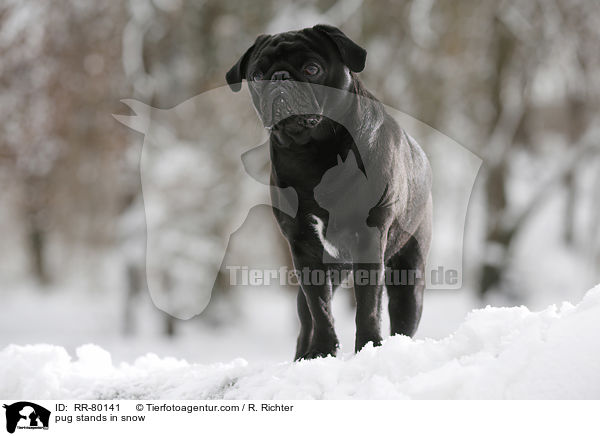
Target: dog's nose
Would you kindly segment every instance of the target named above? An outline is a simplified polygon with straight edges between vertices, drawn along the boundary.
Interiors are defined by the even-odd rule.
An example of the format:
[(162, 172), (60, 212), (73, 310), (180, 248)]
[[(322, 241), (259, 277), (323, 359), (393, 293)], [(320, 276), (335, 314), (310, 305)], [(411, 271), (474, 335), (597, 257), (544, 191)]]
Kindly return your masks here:
[(290, 79), (290, 75), (288, 71), (282, 70), (281, 71), (277, 71), (273, 73), (271, 77), (271, 81), (285, 80), (289, 80)]

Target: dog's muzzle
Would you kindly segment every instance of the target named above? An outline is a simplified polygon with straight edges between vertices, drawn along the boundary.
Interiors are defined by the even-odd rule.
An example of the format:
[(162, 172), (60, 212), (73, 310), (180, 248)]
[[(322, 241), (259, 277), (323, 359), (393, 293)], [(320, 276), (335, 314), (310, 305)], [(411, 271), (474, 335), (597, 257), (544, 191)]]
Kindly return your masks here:
[(322, 121), (321, 110), (314, 94), (309, 84), (302, 82), (295, 82), (290, 80), (270, 82), (266, 84), (261, 101), (261, 106), (260, 115), (266, 128), (273, 128), (281, 123), (285, 126), (293, 125), (305, 128), (314, 128)]

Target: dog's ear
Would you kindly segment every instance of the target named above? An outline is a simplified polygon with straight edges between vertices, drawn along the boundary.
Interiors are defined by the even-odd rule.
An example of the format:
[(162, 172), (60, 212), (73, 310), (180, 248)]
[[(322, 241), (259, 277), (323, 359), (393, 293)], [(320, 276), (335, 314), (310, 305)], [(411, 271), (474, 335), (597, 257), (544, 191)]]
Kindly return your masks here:
[(359, 72), (363, 70), (365, 66), (367, 51), (358, 45), (349, 38), (339, 29), (333, 26), (320, 24), (313, 27), (313, 30), (315, 30), (326, 35), (337, 47), (341, 55), (343, 62), (354, 72)]
[(267, 35), (259, 35), (254, 44), (249, 48), (226, 74), (226, 80), (229, 86), (234, 92), (238, 92), (241, 88), (241, 83), (243, 79), (246, 79), (246, 73), (247, 63), (254, 50), (269, 36)]

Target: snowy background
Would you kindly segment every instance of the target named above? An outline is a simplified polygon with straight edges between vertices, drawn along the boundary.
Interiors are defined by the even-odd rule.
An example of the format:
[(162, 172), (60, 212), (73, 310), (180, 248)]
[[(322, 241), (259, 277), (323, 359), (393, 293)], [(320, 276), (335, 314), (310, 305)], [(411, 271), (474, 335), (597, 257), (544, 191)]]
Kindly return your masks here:
[[(600, 281), (600, 131), (597, 120), (600, 98), (600, 7), (591, 1), (529, 2), (465, 1), (460, 3), (308, 0), (298, 2), (259, 0), (242, 10), (236, 1), (133, 0), (105, 3), (72, 1), (7, 0), (0, 4), (0, 310), (0, 398), (138, 397), (197, 398), (598, 398), (599, 359), (592, 335), (598, 322), (598, 290), (585, 293)], [(472, 189), (464, 232), (461, 290), (427, 290), (417, 341), (391, 337), (382, 348), (352, 357), (354, 305), (351, 294), (341, 289), (334, 298), (334, 313), (342, 347), (339, 358), (291, 365), (298, 325), (293, 287), (229, 286), (226, 270), (217, 278), (209, 305), (201, 315), (185, 321), (168, 316), (153, 305), (145, 282), (146, 206), (166, 209), (166, 223), (183, 217), (180, 226), (170, 226), (163, 249), (166, 301), (185, 306), (179, 295), (192, 295), (215, 264), (211, 249), (228, 228), (231, 206), (241, 189), (232, 169), (240, 153), (235, 142), (198, 135), (200, 124), (173, 120), (175, 154), (151, 169), (164, 201), (145, 205), (141, 190), (140, 164), (143, 136), (116, 122), (112, 114), (132, 114), (119, 100), (130, 97), (165, 110), (225, 84), (224, 74), (258, 35), (310, 26), (319, 23), (335, 24), (368, 51), (367, 67), (360, 77), (382, 102), (424, 125), (404, 125), (427, 151), (437, 178), (471, 188), (473, 171), (443, 153), (444, 137), (483, 159)], [(230, 243), (224, 264), (268, 269), (290, 264), (287, 248), (267, 207), (256, 207)], [(439, 225), (452, 230), (466, 191), (442, 184), (436, 195)], [(452, 231), (436, 233), (437, 256), (456, 263), (457, 235)], [(229, 111), (238, 94), (198, 109), (203, 122)], [(257, 128), (248, 132), (254, 142), (264, 134)], [(202, 209), (204, 202), (215, 206), (213, 215)], [(469, 312), (489, 305), (506, 308)]]

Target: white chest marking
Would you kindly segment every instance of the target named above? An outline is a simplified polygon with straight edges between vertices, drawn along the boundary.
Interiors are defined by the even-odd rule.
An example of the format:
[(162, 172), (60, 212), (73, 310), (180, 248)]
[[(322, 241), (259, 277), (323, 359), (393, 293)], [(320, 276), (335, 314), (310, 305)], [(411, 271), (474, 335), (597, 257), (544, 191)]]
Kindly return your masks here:
[(325, 238), (324, 231), (324, 223), (320, 218), (313, 214), (311, 216), (314, 221), (312, 224), (314, 230), (327, 253), (332, 257), (337, 258), (339, 255), (339, 250)]

